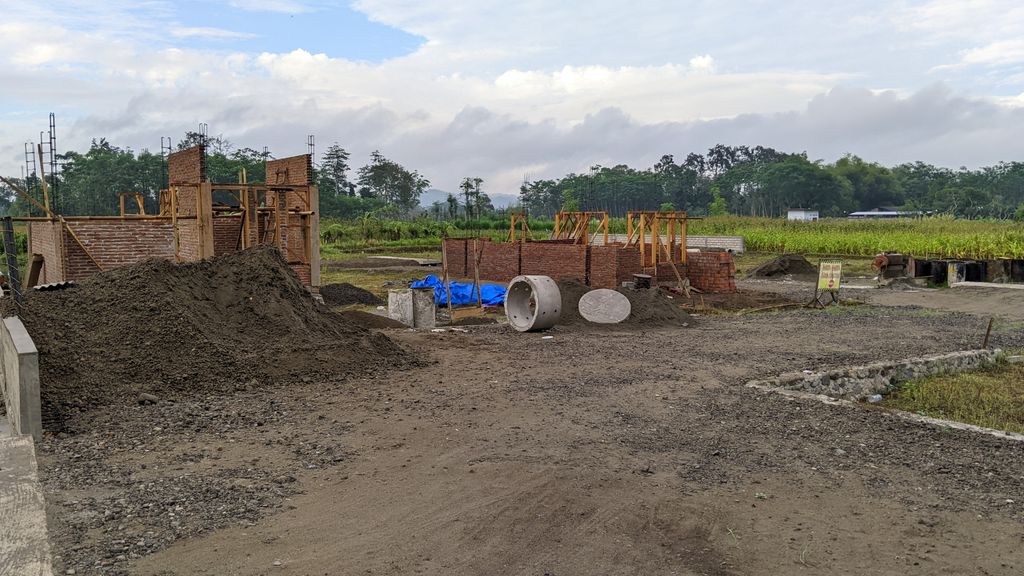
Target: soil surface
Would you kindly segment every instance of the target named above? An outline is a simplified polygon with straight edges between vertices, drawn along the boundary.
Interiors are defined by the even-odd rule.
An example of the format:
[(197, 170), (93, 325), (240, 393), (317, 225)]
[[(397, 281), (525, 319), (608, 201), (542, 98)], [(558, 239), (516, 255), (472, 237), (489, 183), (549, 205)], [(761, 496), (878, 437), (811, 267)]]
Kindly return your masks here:
[(71, 289), (28, 293), (21, 316), (39, 351), (44, 430), (67, 430), (73, 414), (111, 404), (134, 404), (143, 392), (165, 399), (186, 399), (196, 394), (230, 391), (240, 387), (276, 386), (325, 374), (339, 377), (409, 361), (407, 354), (385, 336), (368, 330), (317, 305), (276, 250), (263, 248), (239, 252), (208, 261), (179, 265), (163, 260), (153, 260), (99, 274)]
[[(520, 334), (505, 326), (468, 327), (465, 332), (388, 331), (394, 340), (430, 362), (407, 369), (312, 379), (292, 385), (202, 394), (147, 405), (125, 402), (70, 417), (77, 434), (50, 435), (38, 446), (56, 567), (82, 574), (472, 574), (553, 575), (638, 574), (666, 575), (855, 574), (859, 575), (1020, 574), (1024, 569), (1024, 443), (901, 420), (878, 408), (829, 405), (748, 390), (745, 381), (794, 370), (829, 368), (975, 347), (979, 336), (970, 330), (981, 318), (929, 310), (865, 305), (701, 318), (688, 328), (632, 325), (597, 331), (586, 325), (559, 326), (544, 334)], [(1020, 327), (994, 332), (993, 346), (1024, 346)]]
[(357, 304), (375, 306), (384, 305), (384, 300), (371, 292), (348, 283), (335, 283), (325, 285), (320, 288), (320, 293), (323, 298), (326, 305), (331, 306), (343, 306)]
[(340, 313), (340, 315), (355, 324), (365, 328), (409, 328), (405, 324), (382, 315), (358, 310), (348, 310)]
[[(873, 281), (868, 280), (860, 284), (844, 284), (840, 293), (841, 300), (855, 300), (881, 306), (963, 313), (987, 318), (991, 317), (1015, 323), (1024, 322), (1024, 289), (976, 287), (932, 288), (902, 286), (898, 289), (880, 287)], [(748, 279), (736, 281), (739, 287), (755, 291), (769, 292), (809, 302), (814, 293), (814, 280), (793, 280), (781, 281)]]

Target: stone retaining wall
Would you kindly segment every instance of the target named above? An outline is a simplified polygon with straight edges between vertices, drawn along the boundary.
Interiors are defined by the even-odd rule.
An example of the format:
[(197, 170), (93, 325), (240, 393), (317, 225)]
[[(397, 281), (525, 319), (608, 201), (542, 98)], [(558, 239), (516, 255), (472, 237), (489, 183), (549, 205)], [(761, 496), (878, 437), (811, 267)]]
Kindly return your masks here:
[(860, 400), (874, 394), (883, 394), (893, 391), (902, 383), (910, 380), (943, 374), (950, 374), (974, 370), (995, 365), (1003, 355), (1002, 350), (984, 350), (963, 351), (914, 358), (896, 362), (880, 362), (861, 366), (835, 369), (823, 372), (805, 373), (801, 372), (785, 373), (771, 380), (749, 382), (748, 386), (760, 388), (779, 388), (852, 400)]

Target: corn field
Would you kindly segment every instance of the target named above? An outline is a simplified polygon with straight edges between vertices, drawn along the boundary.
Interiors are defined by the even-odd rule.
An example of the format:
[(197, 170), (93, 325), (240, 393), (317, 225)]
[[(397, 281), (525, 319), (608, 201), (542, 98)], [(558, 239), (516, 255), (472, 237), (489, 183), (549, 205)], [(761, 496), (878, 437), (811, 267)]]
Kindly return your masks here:
[(757, 251), (870, 256), (886, 250), (896, 251), (920, 257), (943, 257), (971, 259), (1024, 258), (1024, 224), (1002, 220), (961, 220), (945, 217), (916, 219), (871, 220), (826, 219), (815, 222), (800, 222), (777, 219), (726, 216), (690, 221), (689, 232), (695, 235), (724, 235), (743, 236), (748, 250)]

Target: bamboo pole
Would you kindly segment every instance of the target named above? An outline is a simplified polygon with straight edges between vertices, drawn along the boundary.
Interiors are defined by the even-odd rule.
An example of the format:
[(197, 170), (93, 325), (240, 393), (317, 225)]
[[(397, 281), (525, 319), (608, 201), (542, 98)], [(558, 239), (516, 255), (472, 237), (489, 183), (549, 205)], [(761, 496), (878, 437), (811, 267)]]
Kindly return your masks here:
[[(23, 196), (28, 201), (36, 207), (46, 213), (48, 217), (44, 219), (52, 220), (54, 216), (52, 212), (48, 208), (41, 204), (23, 189), (11, 180), (1, 175), (0, 174), (0, 179), (10, 187), (17, 193)], [(13, 220), (21, 220), (16, 218)]]
[(445, 287), (447, 300), (447, 305), (449, 313), (449, 323), (454, 322), (453, 309), (451, 299), (450, 280), (449, 275), (447, 253), (445, 243), (445, 238), (442, 238), (442, 252), (443, 282)]
[(474, 277), (478, 303), (481, 308), (483, 307), (482, 300), (482, 290), (480, 285), (479, 266), (479, 256), (478, 239), (474, 239)]

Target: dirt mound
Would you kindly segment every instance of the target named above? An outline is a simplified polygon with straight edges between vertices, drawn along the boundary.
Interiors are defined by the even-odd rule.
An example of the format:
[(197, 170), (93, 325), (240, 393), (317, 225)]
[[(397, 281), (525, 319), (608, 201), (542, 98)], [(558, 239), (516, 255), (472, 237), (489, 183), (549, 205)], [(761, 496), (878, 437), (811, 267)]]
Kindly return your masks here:
[(411, 357), (384, 335), (370, 332), (350, 320), (315, 303), (276, 249), (256, 248), (207, 261), (180, 265), (159, 259), (99, 274), (75, 288), (61, 291), (29, 293), (21, 315), (39, 350), (44, 421), (49, 428), (63, 428), (68, 415), (111, 403), (135, 402), (140, 391), (171, 399), (249, 386), (321, 378), (340, 379), (373, 367), (407, 364)]
[(748, 272), (748, 277), (758, 277), (767, 278), (791, 275), (796, 276), (815, 276), (817, 273), (817, 268), (800, 254), (784, 254), (754, 268)]
[(630, 316), (621, 323), (608, 325), (592, 324), (583, 318), (578, 309), (578, 303), (582, 296), (593, 289), (579, 282), (570, 280), (558, 282), (562, 298), (562, 308), (558, 325), (619, 326), (635, 326), (680, 325), (684, 323), (692, 323), (690, 316), (680, 308), (681, 300), (658, 289), (637, 290), (625, 288), (616, 289), (630, 300), (631, 308)]
[(348, 283), (326, 284), (320, 288), (320, 293), (325, 302), (328, 306), (341, 306), (355, 304), (360, 304), (376, 306), (383, 305), (384, 301), (379, 297), (371, 292)]
[(356, 310), (350, 310), (339, 313), (341, 316), (349, 320), (355, 324), (365, 328), (409, 328), (405, 324), (385, 316), (368, 312)]

